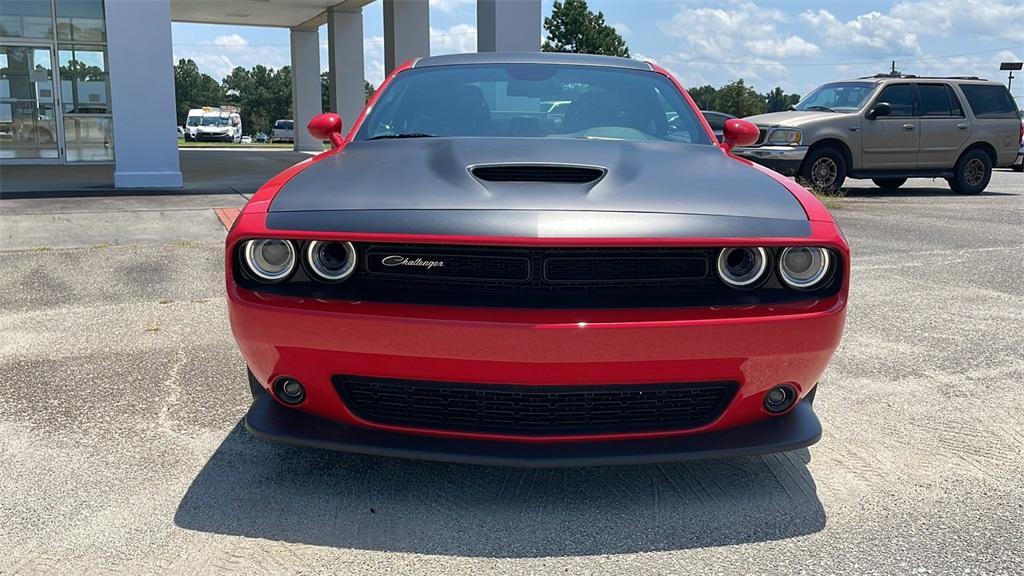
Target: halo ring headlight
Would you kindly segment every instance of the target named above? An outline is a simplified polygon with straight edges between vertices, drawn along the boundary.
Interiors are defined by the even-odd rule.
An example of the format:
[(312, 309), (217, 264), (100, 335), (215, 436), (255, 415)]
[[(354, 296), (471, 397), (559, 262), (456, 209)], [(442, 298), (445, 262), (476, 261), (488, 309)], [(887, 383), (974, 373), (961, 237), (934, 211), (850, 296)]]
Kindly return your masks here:
[(812, 289), (824, 281), (831, 270), (831, 256), (829, 250), (821, 247), (787, 247), (781, 253), (779, 260), (779, 276), (785, 285), (796, 290), (807, 290)]
[(259, 280), (270, 283), (282, 281), (292, 274), (295, 268), (297, 260), (294, 244), (290, 240), (278, 239), (256, 239), (247, 241), (243, 247), (243, 258), (249, 273), (255, 276)]
[(337, 242), (311, 241), (306, 245), (305, 254), (306, 262), (314, 276), (318, 279), (329, 282), (340, 282), (352, 275), (355, 270), (357, 262), (356, 250), (351, 242)]
[(766, 278), (769, 267), (767, 251), (761, 247), (730, 247), (721, 249), (718, 256), (716, 266), (718, 274), (724, 283), (734, 288), (745, 289), (755, 287)]

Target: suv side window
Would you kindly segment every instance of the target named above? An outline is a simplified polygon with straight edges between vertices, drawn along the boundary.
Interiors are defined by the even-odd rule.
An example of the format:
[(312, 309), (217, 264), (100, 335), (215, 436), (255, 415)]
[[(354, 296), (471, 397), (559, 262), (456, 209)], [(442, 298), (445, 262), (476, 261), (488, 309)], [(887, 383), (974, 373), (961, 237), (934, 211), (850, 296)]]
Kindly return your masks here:
[(951, 110), (954, 116), (963, 117), (965, 116), (962, 105), (961, 104), (959, 98), (951, 86), (947, 84), (945, 87), (951, 106)]
[(956, 107), (956, 112), (950, 98), (950, 92), (945, 84), (918, 84), (920, 105), (919, 115), (926, 117), (947, 117), (960, 116), (959, 104)]
[(959, 84), (975, 116), (979, 118), (992, 118), (1001, 119), (1018, 118), (1018, 113), (1016, 105), (1006, 88), (998, 84)]
[(889, 117), (909, 117), (914, 115), (914, 100), (910, 84), (893, 84), (884, 88), (875, 102), (885, 102), (890, 104), (892, 111)]

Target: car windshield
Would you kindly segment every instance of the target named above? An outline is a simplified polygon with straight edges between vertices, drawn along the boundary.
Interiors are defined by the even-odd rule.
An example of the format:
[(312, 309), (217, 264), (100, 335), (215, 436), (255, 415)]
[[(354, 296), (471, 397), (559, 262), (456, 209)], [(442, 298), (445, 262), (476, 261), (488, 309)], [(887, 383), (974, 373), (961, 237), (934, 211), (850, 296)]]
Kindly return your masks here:
[(200, 125), (202, 118), (199, 116), (188, 116), (186, 124), (188, 126), (196, 126)]
[(277, 121), (274, 126), (275, 129), (284, 130), (292, 130), (294, 125), (292, 121)]
[(216, 127), (229, 126), (228, 118), (220, 117), (203, 117), (201, 125), (204, 126), (212, 126)]
[(798, 111), (825, 111), (850, 112), (860, 110), (874, 91), (877, 85), (872, 82), (842, 82), (822, 85), (803, 98), (793, 107)]
[(356, 136), (357, 140), (440, 136), (445, 137), (507, 137), (612, 139), (712, 144), (711, 139), (680, 92), (668, 78), (655, 72), (604, 67), (540, 64), (442, 66), (408, 70), (395, 78), (372, 109)]

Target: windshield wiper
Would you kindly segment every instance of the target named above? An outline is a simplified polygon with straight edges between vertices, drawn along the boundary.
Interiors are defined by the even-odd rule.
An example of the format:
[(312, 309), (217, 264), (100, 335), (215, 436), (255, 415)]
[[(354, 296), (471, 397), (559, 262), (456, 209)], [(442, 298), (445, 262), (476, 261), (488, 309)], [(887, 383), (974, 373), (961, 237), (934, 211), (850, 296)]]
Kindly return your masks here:
[(819, 111), (835, 112), (837, 111), (826, 106), (814, 105), (812, 106), (808, 106), (803, 110), (812, 111), (812, 110)]
[(437, 135), (420, 132), (407, 132), (409, 133), (385, 134), (378, 135), (368, 139), (370, 140), (393, 139), (416, 138), (423, 138), (434, 137)]

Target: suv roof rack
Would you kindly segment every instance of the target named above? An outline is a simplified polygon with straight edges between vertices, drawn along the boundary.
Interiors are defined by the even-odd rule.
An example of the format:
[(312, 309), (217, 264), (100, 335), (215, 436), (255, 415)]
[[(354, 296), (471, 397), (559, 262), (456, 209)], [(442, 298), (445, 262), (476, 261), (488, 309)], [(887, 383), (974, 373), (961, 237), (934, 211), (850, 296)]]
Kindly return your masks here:
[(937, 79), (960, 80), (970, 80), (987, 81), (987, 79), (974, 76), (920, 76), (912, 74), (902, 74), (880, 73), (875, 75), (859, 77), (862, 79), (880, 79), (891, 78), (920, 79)]

